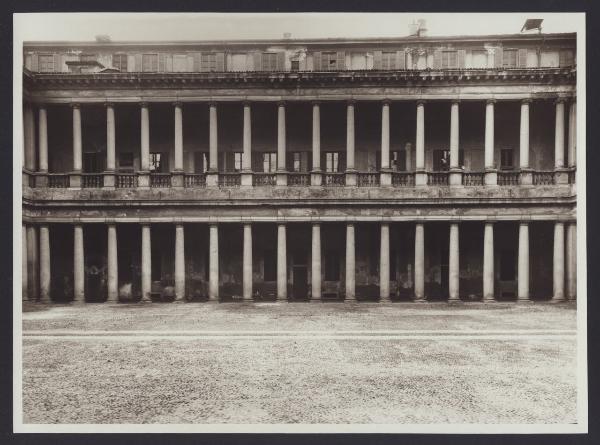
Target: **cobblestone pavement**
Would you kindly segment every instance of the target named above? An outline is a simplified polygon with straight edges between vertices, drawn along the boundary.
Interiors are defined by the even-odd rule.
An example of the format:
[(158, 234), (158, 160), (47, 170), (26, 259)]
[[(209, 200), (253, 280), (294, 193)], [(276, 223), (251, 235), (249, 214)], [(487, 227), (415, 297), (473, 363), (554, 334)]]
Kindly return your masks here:
[(574, 304), (456, 304), (276, 303), (249, 303), (165, 304), (53, 306), (25, 305), (23, 317), (23, 422), (28, 423), (452, 423), (572, 423), (576, 421), (576, 309)]

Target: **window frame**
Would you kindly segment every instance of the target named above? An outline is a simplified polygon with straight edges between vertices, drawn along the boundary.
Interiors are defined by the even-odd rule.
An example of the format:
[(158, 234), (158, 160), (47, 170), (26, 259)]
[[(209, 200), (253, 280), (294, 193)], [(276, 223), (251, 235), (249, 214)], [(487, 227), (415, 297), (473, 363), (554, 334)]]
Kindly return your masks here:
[[(340, 160), (341, 156), (339, 151), (326, 151), (325, 154), (325, 173), (340, 173)], [(335, 168), (333, 168), (334, 166), (335, 164)], [(331, 163), (331, 168), (330, 166)]]
[(396, 66), (396, 62), (397, 52), (395, 51), (382, 51), (381, 54), (381, 69), (384, 70), (393, 70), (397, 68)]
[[(518, 66), (518, 49), (514, 48), (507, 48), (502, 50), (502, 68), (517, 68)], [(512, 62), (512, 58), (514, 54), (514, 64), (507, 62)], [(507, 55), (510, 55), (511, 59), (507, 61)]]
[[(338, 69), (337, 64), (337, 52), (333, 51), (322, 51), (321, 54), (321, 69), (325, 71), (334, 71)], [(331, 65), (333, 61), (333, 66)]]
[[(116, 53), (112, 55), (112, 64), (113, 68), (117, 68), (121, 72), (127, 72), (128, 70), (128, 55), (124, 53)], [(118, 64), (118, 68), (116, 62), (117, 58), (119, 60)], [(124, 62), (124, 68), (123, 65), (123, 60)]]
[(161, 152), (149, 152), (149, 169), (150, 173), (163, 173), (164, 163), (164, 157), (165, 153)]
[[(50, 53), (41, 53), (43, 54), (38, 54), (38, 71), (41, 72), (55, 72), (56, 68), (55, 65), (54, 54)], [(45, 66), (46, 67), (50, 66), (53, 68), (49, 69), (41, 69)], [(44, 62), (43, 63), (42, 58), (49, 61)]]
[(261, 52), (261, 66), (263, 71), (277, 71), (277, 62), (278, 52)]
[(217, 52), (200, 52), (200, 72), (217, 72)]
[[(441, 51), (441, 69), (458, 69), (458, 51), (453, 49), (445, 49)], [(452, 55), (453, 59), (450, 58)]]
[[(500, 150), (500, 169), (503, 170), (512, 170), (515, 168), (514, 163), (514, 149), (510, 148), (505, 148)], [(505, 154), (509, 154), (508, 153), (510, 154), (510, 165), (504, 162), (505, 158)]]
[[(140, 56), (142, 56), (142, 72), (158, 72), (159, 70), (159, 57), (158, 53), (144, 53)], [(151, 57), (155, 58), (156, 62), (156, 68), (155, 70), (151, 69), (150, 70), (146, 69), (146, 59), (147, 57)], [(152, 63), (149, 65), (153, 65)]]
[(263, 173), (275, 173), (277, 169), (277, 152), (262, 152), (262, 161)]

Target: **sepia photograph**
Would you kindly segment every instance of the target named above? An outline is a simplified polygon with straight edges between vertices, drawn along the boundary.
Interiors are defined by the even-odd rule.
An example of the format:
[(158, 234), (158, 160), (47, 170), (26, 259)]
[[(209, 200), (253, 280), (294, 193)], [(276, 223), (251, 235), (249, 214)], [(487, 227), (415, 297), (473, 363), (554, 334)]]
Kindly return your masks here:
[(14, 432), (91, 432), (586, 433), (588, 428), (585, 194), (585, 13), (578, 13), (21, 13), (13, 15), (14, 345)]

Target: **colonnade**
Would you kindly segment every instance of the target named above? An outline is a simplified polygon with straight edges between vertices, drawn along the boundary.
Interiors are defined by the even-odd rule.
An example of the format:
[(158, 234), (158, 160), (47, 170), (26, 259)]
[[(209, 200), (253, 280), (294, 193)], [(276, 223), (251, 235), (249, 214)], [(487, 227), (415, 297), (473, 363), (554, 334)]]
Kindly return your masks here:
[[(46, 224), (32, 225), (23, 226), (23, 259), (22, 264), (23, 282), (23, 294), (44, 302), (50, 302), (51, 280), (51, 248), (61, 248), (50, 244), (50, 226)], [(576, 222), (555, 221), (554, 225), (553, 272), (553, 301), (559, 301), (576, 298)], [(529, 222), (520, 221), (518, 235), (518, 301), (527, 301), (530, 297), (529, 269)], [(494, 301), (494, 222), (486, 221), (483, 225), (484, 236), (482, 256), (483, 268), (483, 301)], [(425, 223), (417, 221), (415, 225), (414, 264), (414, 301), (425, 301)], [(449, 301), (457, 301), (461, 297), (459, 284), (460, 222), (449, 221)], [(381, 301), (390, 301), (390, 222), (383, 221), (376, 224), (380, 226), (379, 272), (380, 296)], [(84, 241), (85, 224), (74, 224), (73, 275), (74, 301), (84, 301), (84, 266), (85, 262)], [(107, 278), (108, 302), (118, 302), (118, 261), (117, 226), (110, 222), (107, 226)], [(175, 245), (174, 262), (175, 278), (174, 282), (175, 300), (182, 300), (185, 296), (185, 226), (177, 222), (174, 226)], [(347, 300), (356, 300), (355, 222), (346, 222), (345, 272), (345, 296)], [(219, 297), (219, 223), (209, 223), (209, 271), (208, 298), (216, 301)], [(322, 294), (321, 270), (322, 266), (321, 237), (321, 222), (311, 222), (312, 229), (311, 292), (312, 299), (320, 301)], [(143, 300), (150, 300), (152, 260), (151, 250), (152, 234), (151, 224), (143, 223), (141, 227), (141, 287)], [(277, 223), (277, 299), (287, 299), (287, 223)], [(253, 295), (252, 258), (253, 223), (243, 223), (243, 258), (242, 277), (243, 299), (251, 300)]]

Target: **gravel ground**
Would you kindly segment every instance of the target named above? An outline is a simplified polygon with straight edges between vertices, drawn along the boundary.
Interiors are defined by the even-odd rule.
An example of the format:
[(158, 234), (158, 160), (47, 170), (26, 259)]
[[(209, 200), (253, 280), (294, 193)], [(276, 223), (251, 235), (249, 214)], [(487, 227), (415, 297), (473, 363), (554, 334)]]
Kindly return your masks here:
[[(151, 339), (140, 337), (24, 337), (23, 362), (23, 401), (24, 423), (571, 423), (576, 422), (575, 336), (569, 335), (546, 337), (532, 335), (503, 339), (458, 338), (441, 335), (425, 339), (307, 338), (293, 335), (285, 338), (219, 338), (178, 337)], [(24, 332), (35, 330), (150, 330), (158, 332), (172, 330), (307, 330), (464, 329), (484, 331), (526, 329), (575, 329), (575, 307), (570, 305), (442, 305), (294, 304), (247, 305), (231, 304), (132, 305), (88, 305), (76, 307), (37, 307), (24, 313)]]

